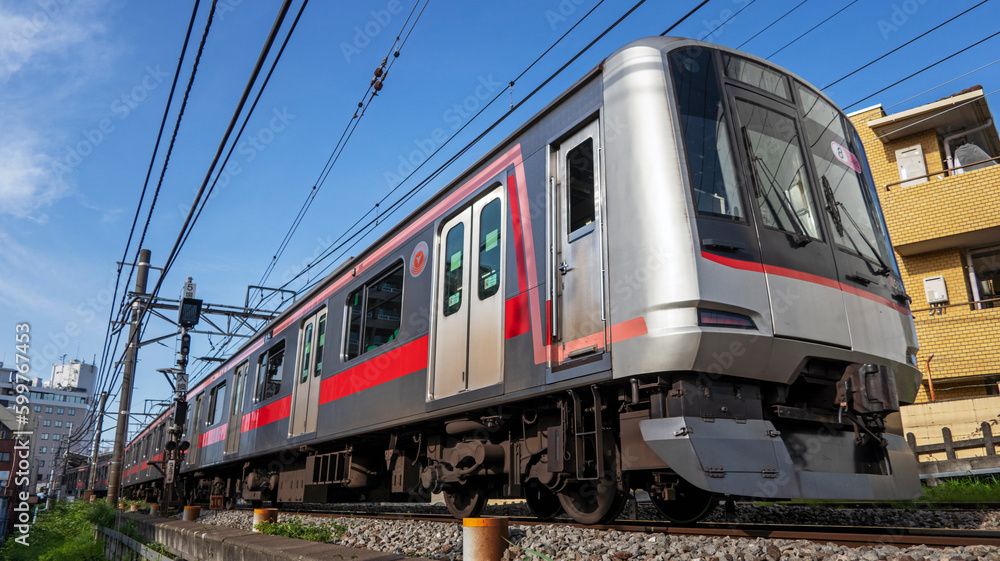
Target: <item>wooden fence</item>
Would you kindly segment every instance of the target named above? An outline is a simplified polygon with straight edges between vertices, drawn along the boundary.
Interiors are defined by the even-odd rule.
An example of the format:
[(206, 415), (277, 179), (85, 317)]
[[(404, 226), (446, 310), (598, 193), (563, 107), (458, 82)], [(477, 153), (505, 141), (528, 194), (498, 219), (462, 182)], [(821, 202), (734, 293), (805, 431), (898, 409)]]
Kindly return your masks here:
[[(1000, 473), (1000, 457), (996, 453), (996, 447), (1000, 438), (994, 437), (991, 423), (984, 421), (981, 425), (982, 437), (978, 438), (958, 440), (953, 439), (950, 428), (946, 427), (942, 428), (942, 442), (917, 446), (915, 434), (907, 433), (907, 441), (919, 464), (919, 471), (922, 476), (940, 476), (945, 477), (972, 474)], [(958, 458), (955, 450), (984, 450), (985, 454), (972, 457)], [(940, 454), (945, 453), (945, 460), (921, 460), (921, 456), (929, 454)]]

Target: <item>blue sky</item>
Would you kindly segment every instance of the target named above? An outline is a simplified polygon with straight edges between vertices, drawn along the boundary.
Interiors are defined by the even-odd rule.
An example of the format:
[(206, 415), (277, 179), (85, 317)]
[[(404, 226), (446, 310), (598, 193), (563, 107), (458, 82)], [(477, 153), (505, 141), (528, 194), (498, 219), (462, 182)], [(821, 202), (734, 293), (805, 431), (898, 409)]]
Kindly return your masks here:
[[(0, 0), (0, 342), (0, 360), (14, 364), (14, 324), (26, 321), (32, 324), (31, 360), (37, 376), (47, 377), (52, 363), (63, 355), (88, 361), (100, 356), (115, 278), (164, 109), (193, 2), (126, 2), (122, 0)], [(161, 296), (176, 297), (186, 276), (194, 277), (200, 299), (217, 304), (242, 305), (247, 285), (256, 284), (322, 169), (362, 95), (414, 4), (413, 0), (380, 0), (346, 3), (312, 0), (217, 188), (165, 282)], [(431, 0), (387, 78), (266, 284), (276, 287), (296, 273), (394, 186), (404, 159), (439, 146), (441, 134), (450, 135), (596, 4), (596, 0), (544, 0), (485, 3), (451, 3)], [(280, 5), (277, 0), (220, 0), (145, 242), (156, 266), (162, 266), (209, 165)], [(810, 0), (742, 48), (763, 58), (847, 5), (846, 9), (771, 59), (820, 87), (978, 3), (970, 1), (917, 0), (893, 1)], [(612, 51), (633, 39), (660, 33), (698, 2), (649, 0), (389, 220), (399, 219)], [(1000, 2), (990, 2), (826, 91), (842, 107), (996, 31)], [(554, 71), (634, 4), (607, 0), (516, 84), (512, 96), (506, 93), (415, 176), (423, 178)], [(712, 0), (671, 34), (703, 38), (735, 48), (800, 1)], [(999, 36), (854, 107), (889, 106), (995, 60)], [(142, 349), (133, 410), (141, 410), (145, 399), (164, 399), (170, 389), (156, 369), (173, 366), (173, 340)], [(1000, 63), (892, 108), (893, 112), (929, 102), (978, 83), (988, 93), (1000, 87)], [(211, 2), (202, 3), (174, 101), (179, 102)], [(193, 356), (209, 355), (221, 340), (195, 336)], [(157, 319), (149, 325), (147, 336), (168, 334), (171, 326)], [(163, 145), (156, 161), (150, 194), (161, 169)], [(745, 6), (744, 11), (716, 31), (717, 25)], [(295, 1), (285, 28), (300, 5)]]

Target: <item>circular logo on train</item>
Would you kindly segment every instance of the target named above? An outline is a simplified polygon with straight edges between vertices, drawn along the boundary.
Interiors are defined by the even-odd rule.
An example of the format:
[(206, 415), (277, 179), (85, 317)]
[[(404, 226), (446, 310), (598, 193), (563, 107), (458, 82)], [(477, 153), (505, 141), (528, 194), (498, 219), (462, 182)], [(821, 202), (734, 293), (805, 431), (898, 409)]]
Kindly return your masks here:
[(410, 257), (409, 266), (410, 273), (412, 277), (416, 277), (420, 275), (424, 269), (428, 258), (428, 247), (427, 243), (422, 241), (415, 247)]

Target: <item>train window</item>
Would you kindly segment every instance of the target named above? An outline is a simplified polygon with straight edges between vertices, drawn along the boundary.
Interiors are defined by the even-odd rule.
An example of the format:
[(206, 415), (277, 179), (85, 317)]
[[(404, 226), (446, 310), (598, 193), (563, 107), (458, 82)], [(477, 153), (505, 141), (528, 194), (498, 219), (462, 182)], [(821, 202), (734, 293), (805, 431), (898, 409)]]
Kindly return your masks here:
[(301, 366), (301, 382), (307, 381), (310, 370), (313, 348), (313, 323), (306, 324), (303, 340), (303, 358)]
[(595, 189), (594, 142), (593, 138), (588, 138), (567, 152), (566, 165), (569, 187), (567, 191), (569, 199), (568, 204), (569, 220), (568, 225), (570, 234), (593, 222), (595, 218)]
[(224, 406), (226, 391), (226, 383), (222, 382), (210, 391), (209, 412), (206, 418), (206, 424), (210, 426), (218, 423), (222, 421), (224, 417)]
[(317, 329), (316, 354), (314, 370), (314, 375), (319, 376), (322, 371), (323, 352), (325, 344), (325, 333), (327, 316), (324, 312), (320, 317)]
[[(888, 263), (893, 262), (878, 209), (874, 189), (866, 184), (866, 169), (862, 164), (864, 153), (859, 149), (860, 144), (838, 110), (808, 88), (798, 85), (797, 90), (800, 108), (804, 116), (804, 127), (827, 208), (827, 218), (830, 223), (834, 241), (841, 247), (877, 262)], [(878, 249), (877, 255), (872, 246)]]
[(242, 403), (244, 399), (244, 395), (246, 382), (246, 374), (249, 366), (249, 362), (245, 361), (236, 368), (234, 376), (234, 391), (230, 411), (230, 416), (234, 415), (238, 412), (242, 411)]
[(277, 395), (280, 390), (282, 378), (282, 368), (284, 356), (284, 342), (283, 340), (263, 353), (258, 360), (257, 373), (257, 383), (255, 401), (262, 401)]
[(803, 234), (813, 238), (819, 238), (808, 173), (800, 147), (798, 130), (792, 118), (759, 105), (737, 99), (736, 106), (752, 160), (752, 171), (758, 191), (757, 202), (761, 211), (761, 218), (765, 226), (796, 234)]
[(348, 326), (344, 348), (345, 359), (349, 360), (371, 351), (393, 340), (398, 336), (401, 325), (401, 318), (404, 269), (401, 261), (385, 273), (351, 293), (347, 300)]
[(478, 296), (480, 300), (484, 300), (496, 294), (499, 289), (499, 277), (501, 266), (501, 232), (502, 228), (501, 217), (501, 199), (495, 199), (482, 208), (480, 215), (479, 228), (480, 232), (479, 247), (479, 269)]
[(450, 229), (446, 236), (445, 249), (446, 269), (444, 283), (443, 314), (449, 316), (455, 313), (461, 308), (464, 279), (464, 223), (459, 223)]
[(723, 97), (716, 74), (712, 52), (703, 49), (673, 51), (670, 56), (671, 75), (673, 80), (695, 206), (698, 214), (720, 218), (743, 220), (744, 215), (722, 101)]
[(784, 76), (760, 64), (744, 58), (727, 54), (722, 54), (725, 75), (730, 78), (779, 96), (787, 100), (791, 101), (788, 85)]

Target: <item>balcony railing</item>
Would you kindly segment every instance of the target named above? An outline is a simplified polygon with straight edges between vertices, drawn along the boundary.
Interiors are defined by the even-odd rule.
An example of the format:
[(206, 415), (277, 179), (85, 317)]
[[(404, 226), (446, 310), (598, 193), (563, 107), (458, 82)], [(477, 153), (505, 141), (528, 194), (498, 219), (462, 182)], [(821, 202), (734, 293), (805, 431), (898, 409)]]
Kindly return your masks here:
[(911, 178), (904, 179), (883, 185), (886, 191), (890, 191), (890, 187), (917, 180), (945, 174), (958, 169), (962, 169), (986, 163), (1000, 160), (1000, 156), (992, 158), (958, 166), (955, 166), (949, 169), (934, 172)]

